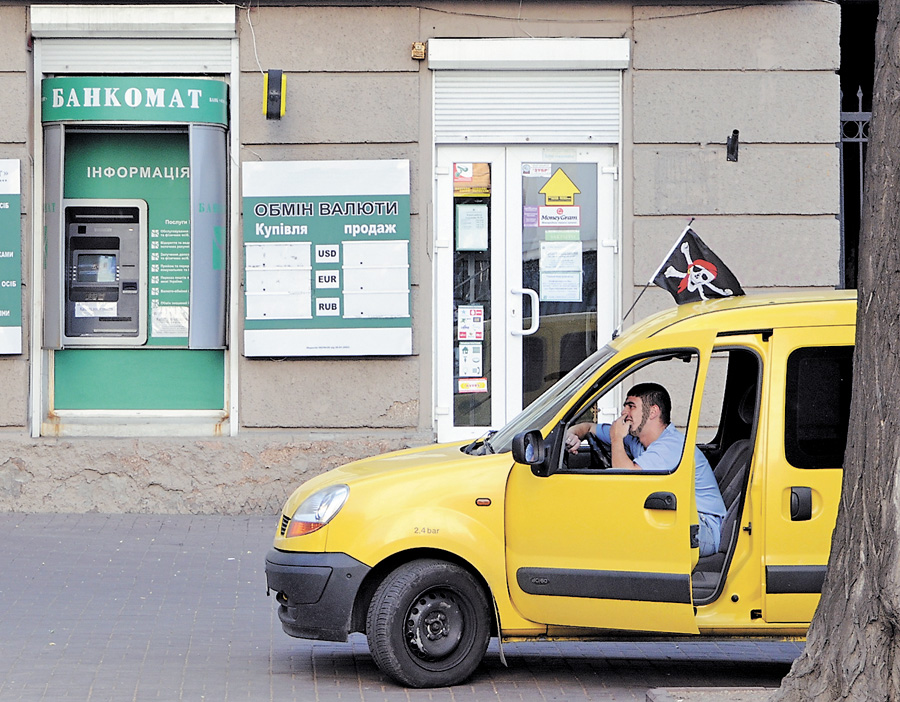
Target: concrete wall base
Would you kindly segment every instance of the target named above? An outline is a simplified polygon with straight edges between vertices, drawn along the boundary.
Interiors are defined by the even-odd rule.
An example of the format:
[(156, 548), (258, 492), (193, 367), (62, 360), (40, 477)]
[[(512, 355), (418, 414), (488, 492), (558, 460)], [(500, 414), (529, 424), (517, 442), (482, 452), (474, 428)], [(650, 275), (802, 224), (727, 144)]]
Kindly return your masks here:
[(210, 514), (277, 514), (287, 496), (301, 483), (328, 470), (357, 459), (432, 442), (434, 436), (412, 432), (359, 430), (351, 432), (295, 431), (246, 431), (237, 437), (216, 439), (110, 438), (40, 439), (12, 435), (0, 436), (0, 511), (76, 513), (92, 512), (117, 513)]

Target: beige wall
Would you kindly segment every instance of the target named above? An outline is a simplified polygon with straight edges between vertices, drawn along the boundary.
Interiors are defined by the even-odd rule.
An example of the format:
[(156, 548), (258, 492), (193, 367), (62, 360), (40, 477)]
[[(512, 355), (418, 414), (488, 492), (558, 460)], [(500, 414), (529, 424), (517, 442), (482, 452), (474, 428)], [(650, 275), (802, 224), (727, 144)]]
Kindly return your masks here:
[[(622, 169), (622, 298), (626, 308), (692, 215), (696, 231), (726, 261), (747, 289), (831, 287), (838, 283), (838, 117), (839, 5), (813, 2), (736, 6), (641, 5), (595, 2), (440, 2), (430, 8), (343, 6), (259, 6), (236, 10), (240, 49), (239, 160), (408, 159), (411, 165), (411, 270), (414, 355), (400, 358), (296, 359), (243, 359), (238, 363), (239, 436), (207, 439), (30, 439), (26, 425), (29, 380), (27, 356), (0, 359), (0, 510), (185, 512), (206, 513), (274, 512), (298, 482), (351, 459), (432, 441), (433, 334), (431, 76), (426, 63), (410, 58), (411, 43), (439, 37), (631, 37), (633, 66), (624, 73)], [(4, 5), (0, 10), (0, 157), (23, 159), (24, 209), (30, 209), (31, 137), (31, 54), (27, 51), (26, 8)], [(266, 120), (262, 114), (262, 69), (281, 68), (287, 75), (287, 112), (282, 120)], [(665, 292), (650, 289), (637, 309), (637, 317), (672, 303)], [(727, 163), (724, 143), (732, 129), (740, 129), (740, 160)], [(32, 251), (24, 246), (26, 319)], [(32, 229), (28, 211), (24, 212), (24, 232)]]
[[(724, 7), (713, 13), (703, 6), (643, 6), (635, 9), (633, 70), (632, 222), (624, 234), (628, 240), (625, 282), (637, 294), (692, 216), (693, 228), (730, 267), (748, 293), (775, 288), (833, 287), (840, 282), (839, 177), (839, 110), (840, 9), (837, 4), (798, 2)], [(672, 303), (667, 293), (652, 287), (640, 301), (629, 323)], [(728, 163), (724, 144), (734, 128), (740, 131), (739, 161)]]
[[(361, 8), (261, 7), (239, 12), (241, 44), (241, 160), (409, 159), (411, 164), (411, 274), (413, 329), (413, 357), (370, 360), (354, 358), (330, 360), (300, 359), (278, 361), (241, 359), (240, 416), (243, 427), (359, 428), (402, 428), (431, 435), (428, 397), (422, 398), (423, 378), (429, 375), (431, 290), (423, 206), (431, 193), (418, 187), (423, 150), (420, 146), (419, 72), (422, 65), (410, 57), (411, 44), (418, 39), (418, 11), (413, 8)], [(278, 67), (286, 72), (287, 98), (286, 116), (279, 120), (266, 120), (261, 109), (262, 82), (260, 68)]]
[[(254, 54), (248, 50), (248, 13), (240, 12), (244, 101), (242, 108), (242, 158), (409, 158), (413, 165), (413, 309), (415, 358), (364, 363), (379, 370), (361, 387), (340, 377), (358, 379), (358, 360), (291, 362), (243, 361), (241, 407), (247, 426), (339, 427), (356, 425), (430, 428), (432, 296), (428, 204), (430, 197), (430, 72), (408, 55), (412, 41), (441, 37), (631, 36), (634, 65), (625, 75), (623, 172), (624, 202), (623, 304), (627, 307), (691, 216), (698, 234), (731, 266), (747, 290), (833, 286), (839, 282), (837, 106), (839, 51), (839, 7), (817, 2), (719, 8), (715, 13), (702, 6), (554, 3), (552, 8), (538, 4), (500, 3), (447, 3), (444, 11), (403, 8), (260, 8), (251, 14), (260, 63), (288, 70), (288, 116), (280, 122), (264, 120), (259, 109), (260, 77)], [(351, 400), (338, 416), (315, 405), (268, 401), (274, 388), (306, 383), (306, 377), (328, 377), (327, 388)], [(669, 304), (667, 294), (653, 289), (642, 299), (635, 318)], [(740, 129), (740, 156), (737, 164), (725, 160), (725, 138)]]
[(0, 384), (3, 400), (0, 404), (0, 427), (24, 427), (27, 421), (28, 381), (28, 329), (30, 302), (30, 288), (27, 277), (31, 264), (30, 247), (26, 246), (25, 230), (31, 205), (31, 184), (30, 75), (30, 56), (27, 45), (27, 21), (25, 9), (20, 7), (0, 7), (0, 116), (0, 158), (19, 159), (21, 163), (22, 245), (23, 285), (21, 289), (23, 301), (23, 354), (19, 356), (0, 356)]

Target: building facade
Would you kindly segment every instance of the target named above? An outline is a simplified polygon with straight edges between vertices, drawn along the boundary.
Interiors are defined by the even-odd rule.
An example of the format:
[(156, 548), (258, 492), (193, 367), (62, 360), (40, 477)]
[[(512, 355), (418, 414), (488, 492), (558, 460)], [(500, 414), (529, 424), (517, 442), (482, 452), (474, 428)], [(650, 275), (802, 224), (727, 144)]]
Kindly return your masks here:
[(0, 3), (0, 153), (1, 299), (0, 510), (221, 513), (274, 512), (298, 482), (355, 458), (428, 442), (472, 439), (504, 423), (621, 327), (672, 303), (665, 292), (650, 287), (626, 319), (622, 318), (688, 223), (729, 266), (747, 291), (831, 288), (840, 283), (839, 172), (839, 6), (806, 1), (739, 5), (450, 1), (427, 4), (295, 2), (133, 5)]

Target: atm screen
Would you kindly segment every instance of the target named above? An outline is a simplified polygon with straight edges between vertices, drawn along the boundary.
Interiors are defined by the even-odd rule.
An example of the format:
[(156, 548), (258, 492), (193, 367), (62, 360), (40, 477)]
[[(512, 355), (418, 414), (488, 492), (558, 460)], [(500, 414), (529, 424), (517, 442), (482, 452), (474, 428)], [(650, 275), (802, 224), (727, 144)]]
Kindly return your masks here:
[(76, 281), (82, 283), (115, 283), (117, 279), (116, 275), (117, 269), (117, 256), (113, 254), (82, 253), (77, 255), (76, 270)]

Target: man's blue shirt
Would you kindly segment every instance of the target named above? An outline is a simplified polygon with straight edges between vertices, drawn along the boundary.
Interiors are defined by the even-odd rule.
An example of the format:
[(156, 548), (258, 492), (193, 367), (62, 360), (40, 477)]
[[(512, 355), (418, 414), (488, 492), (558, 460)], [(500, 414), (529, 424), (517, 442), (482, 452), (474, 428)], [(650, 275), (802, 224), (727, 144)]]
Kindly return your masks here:
[[(683, 452), (685, 437), (670, 422), (658, 438), (645, 448), (636, 437), (628, 433), (624, 439), (624, 445), (636, 464), (642, 469), (670, 471), (677, 467)], [(708, 461), (699, 449), (695, 447), (694, 451), (695, 461), (695, 486), (697, 511), (722, 517), (726, 516), (726, 509), (711, 467)], [(595, 432), (599, 439), (607, 444), (611, 443), (610, 424), (597, 424)]]

